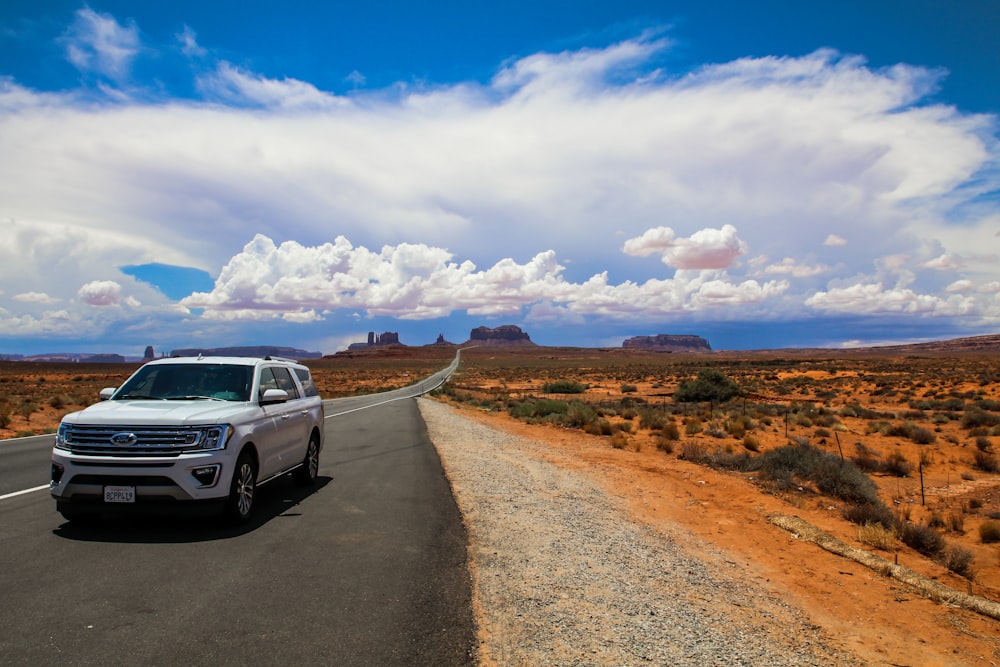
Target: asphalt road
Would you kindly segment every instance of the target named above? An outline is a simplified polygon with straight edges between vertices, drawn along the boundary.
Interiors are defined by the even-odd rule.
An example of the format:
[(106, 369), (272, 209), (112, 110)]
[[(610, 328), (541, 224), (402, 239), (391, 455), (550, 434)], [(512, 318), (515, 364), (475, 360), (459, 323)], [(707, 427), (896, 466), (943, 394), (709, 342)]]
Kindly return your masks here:
[(10, 494), (46, 485), (52, 436), (0, 442), (0, 661), (5, 665), (178, 665), (470, 665), (474, 636), (466, 555), (466, 531), (412, 395), (420, 389), (369, 398), (378, 405), (365, 409), (357, 399), (327, 403), (326, 444), (316, 487), (304, 490), (285, 478), (260, 489), (256, 519), (248, 526), (231, 529), (210, 518), (120, 518), (85, 527), (64, 523), (46, 489)]

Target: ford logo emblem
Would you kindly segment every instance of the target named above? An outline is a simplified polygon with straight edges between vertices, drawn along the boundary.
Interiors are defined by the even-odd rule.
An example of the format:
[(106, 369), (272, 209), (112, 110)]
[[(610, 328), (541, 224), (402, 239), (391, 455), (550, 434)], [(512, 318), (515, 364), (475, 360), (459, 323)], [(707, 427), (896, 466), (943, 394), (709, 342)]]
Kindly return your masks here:
[(128, 446), (136, 444), (139, 438), (133, 432), (120, 432), (111, 436), (110, 441), (112, 444), (120, 446)]

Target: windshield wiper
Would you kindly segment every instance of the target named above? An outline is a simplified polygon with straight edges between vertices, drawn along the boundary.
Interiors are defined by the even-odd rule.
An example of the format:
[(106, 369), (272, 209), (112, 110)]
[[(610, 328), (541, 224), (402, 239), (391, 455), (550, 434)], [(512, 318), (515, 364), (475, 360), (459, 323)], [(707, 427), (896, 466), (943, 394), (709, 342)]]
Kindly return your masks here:
[(165, 398), (164, 400), (204, 400), (225, 401), (217, 397), (212, 396), (198, 395), (190, 395), (186, 396), (173, 396)]

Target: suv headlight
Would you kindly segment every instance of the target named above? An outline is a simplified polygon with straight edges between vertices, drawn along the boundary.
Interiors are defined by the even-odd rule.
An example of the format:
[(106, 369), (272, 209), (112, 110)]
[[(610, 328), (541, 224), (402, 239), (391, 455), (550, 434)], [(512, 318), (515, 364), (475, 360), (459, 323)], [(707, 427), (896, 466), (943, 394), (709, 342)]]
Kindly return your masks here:
[(207, 428), (202, 431), (202, 435), (199, 444), (199, 449), (210, 450), (225, 448), (233, 432), (232, 426), (227, 425), (221, 425)]
[(60, 423), (56, 436), (55, 443), (55, 447), (59, 449), (69, 450), (70, 448), (66, 438), (68, 430), (68, 426), (63, 423)]

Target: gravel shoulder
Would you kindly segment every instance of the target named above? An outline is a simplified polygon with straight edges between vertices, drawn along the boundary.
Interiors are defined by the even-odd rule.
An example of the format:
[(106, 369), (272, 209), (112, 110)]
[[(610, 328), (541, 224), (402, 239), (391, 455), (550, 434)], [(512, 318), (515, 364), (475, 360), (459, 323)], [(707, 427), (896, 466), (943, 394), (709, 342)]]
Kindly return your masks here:
[(768, 593), (723, 553), (682, 530), (666, 532), (632, 521), (621, 500), (609, 495), (587, 475), (546, 462), (542, 443), (500, 431), (461, 416), (450, 406), (420, 398), (420, 410), (449, 479), (470, 535), (469, 556), (479, 643), (478, 656), (480, 665), (842, 665), (865, 664), (839, 649), (799, 611)]

